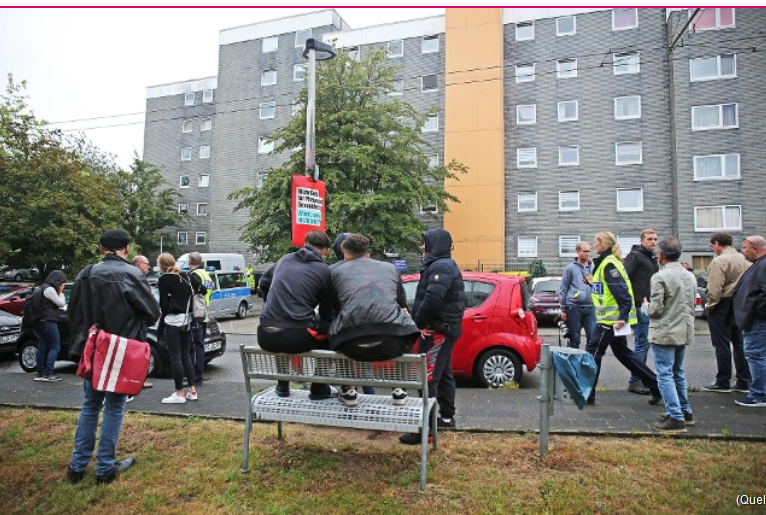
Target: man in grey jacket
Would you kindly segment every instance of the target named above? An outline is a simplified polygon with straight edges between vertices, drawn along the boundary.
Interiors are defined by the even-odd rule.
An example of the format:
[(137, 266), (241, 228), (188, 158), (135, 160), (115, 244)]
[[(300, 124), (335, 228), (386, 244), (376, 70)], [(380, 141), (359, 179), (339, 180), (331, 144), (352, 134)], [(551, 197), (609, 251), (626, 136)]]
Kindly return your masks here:
[(659, 389), (663, 397), (667, 413), (660, 416), (660, 421), (654, 424), (655, 429), (661, 431), (686, 432), (686, 426), (694, 424), (691, 406), (688, 399), (687, 383), (683, 367), (685, 348), (694, 340), (694, 314), (696, 291), (696, 280), (678, 261), (682, 251), (682, 246), (678, 240), (673, 238), (666, 238), (658, 244), (658, 262), (663, 268), (652, 276), (650, 284), (650, 299), (643, 298), (642, 313), (649, 317), (649, 340), (651, 344)]
[(559, 292), (559, 301), (561, 309), (561, 318), (567, 323), (570, 337), (570, 347), (579, 349), (581, 340), (581, 332), (585, 328), (587, 342), (594, 331), (596, 324), (595, 310), (591, 297), (591, 283), (593, 271), (593, 264), (590, 260), (590, 243), (581, 241), (576, 244), (577, 258), (564, 269)]

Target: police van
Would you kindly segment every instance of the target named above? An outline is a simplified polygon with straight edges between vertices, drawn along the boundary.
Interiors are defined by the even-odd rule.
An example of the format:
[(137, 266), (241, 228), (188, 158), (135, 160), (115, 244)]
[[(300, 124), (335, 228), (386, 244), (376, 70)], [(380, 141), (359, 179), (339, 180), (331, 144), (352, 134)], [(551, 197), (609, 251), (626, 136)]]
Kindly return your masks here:
[[(251, 307), (251, 293), (245, 272), (245, 263), (244, 256), (240, 254), (224, 253), (201, 253), (204, 267), (214, 282), (209, 306), (210, 316), (217, 318), (235, 316), (240, 319), (245, 318)], [(178, 268), (189, 271), (188, 254), (184, 254), (177, 261)]]

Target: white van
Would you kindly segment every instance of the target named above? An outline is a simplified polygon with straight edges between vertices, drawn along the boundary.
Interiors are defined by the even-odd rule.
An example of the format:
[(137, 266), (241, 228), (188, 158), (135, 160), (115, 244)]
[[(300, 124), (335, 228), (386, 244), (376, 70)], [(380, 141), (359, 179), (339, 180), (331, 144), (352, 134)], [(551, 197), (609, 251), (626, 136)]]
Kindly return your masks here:
[[(201, 253), (204, 269), (210, 272), (214, 271), (227, 272), (245, 272), (245, 259), (242, 254), (226, 253)], [(188, 260), (190, 254), (185, 254), (177, 259), (177, 266), (182, 270), (190, 270)]]

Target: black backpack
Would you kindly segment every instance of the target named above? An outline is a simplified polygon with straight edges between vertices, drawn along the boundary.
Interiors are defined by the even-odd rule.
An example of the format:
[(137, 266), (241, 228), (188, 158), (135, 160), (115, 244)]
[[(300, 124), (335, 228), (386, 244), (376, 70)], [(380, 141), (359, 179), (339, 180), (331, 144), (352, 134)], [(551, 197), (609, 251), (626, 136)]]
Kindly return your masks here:
[(22, 314), (25, 321), (30, 322), (28, 321), (36, 322), (42, 320), (45, 314), (42, 304), (43, 287), (35, 287), (24, 303)]

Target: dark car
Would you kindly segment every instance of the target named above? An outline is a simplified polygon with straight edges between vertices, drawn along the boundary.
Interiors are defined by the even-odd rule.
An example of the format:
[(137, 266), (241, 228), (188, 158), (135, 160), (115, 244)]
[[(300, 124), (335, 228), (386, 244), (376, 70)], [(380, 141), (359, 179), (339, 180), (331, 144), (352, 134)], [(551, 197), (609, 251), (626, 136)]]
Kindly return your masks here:
[[(172, 371), (169, 351), (164, 336), (157, 337), (158, 324), (154, 324), (148, 331), (147, 338), (151, 351), (150, 365), (148, 375), (155, 377), (170, 377)], [(38, 339), (34, 331), (30, 328), (23, 328), (16, 347), (19, 357), (19, 364), (25, 372), (36, 372), (36, 358)], [(215, 319), (211, 318), (207, 324), (207, 329), (205, 337), (205, 362), (208, 363), (215, 358), (223, 355), (226, 350), (226, 336)], [(62, 318), (58, 325), (61, 338), (61, 347), (57, 360), (69, 361), (69, 346), (71, 342), (71, 335), (68, 320), (66, 313), (62, 311)], [(68, 302), (71, 284), (67, 284), (64, 291), (65, 297)], [(154, 290), (156, 296), (158, 292)]]
[(559, 301), (559, 290), (561, 283), (561, 277), (558, 276), (554, 277), (540, 277), (532, 279), (530, 295), (530, 304), (531, 310), (538, 322), (545, 322), (554, 323), (561, 313)]
[(1, 293), (0, 296), (0, 310), (18, 316), (22, 316), (23, 307), (26, 300), (33, 290), (33, 288), (21, 288)]
[(0, 312), (0, 354), (11, 353), (16, 351), (17, 342), (20, 336), (21, 330), (21, 319), (14, 315), (1, 311)]

